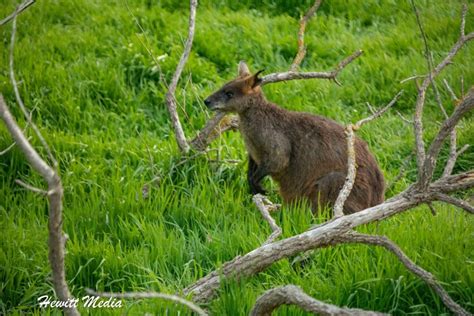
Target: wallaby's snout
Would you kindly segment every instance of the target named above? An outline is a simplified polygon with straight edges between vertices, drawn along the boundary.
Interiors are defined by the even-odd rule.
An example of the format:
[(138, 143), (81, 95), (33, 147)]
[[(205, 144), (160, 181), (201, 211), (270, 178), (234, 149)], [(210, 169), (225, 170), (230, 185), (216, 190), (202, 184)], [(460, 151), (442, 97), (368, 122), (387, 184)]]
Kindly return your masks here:
[(204, 103), (209, 110), (213, 111), (222, 110), (220, 111), (224, 110), (224, 100), (220, 100), (222, 99), (219, 94), (220, 93), (215, 93), (211, 95), (204, 100)]

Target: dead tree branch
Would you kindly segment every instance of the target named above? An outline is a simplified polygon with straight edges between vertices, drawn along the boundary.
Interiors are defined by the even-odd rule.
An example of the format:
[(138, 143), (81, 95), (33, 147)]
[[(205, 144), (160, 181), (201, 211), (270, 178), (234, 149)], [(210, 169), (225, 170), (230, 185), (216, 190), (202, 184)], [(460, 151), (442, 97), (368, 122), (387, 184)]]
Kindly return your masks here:
[(313, 298), (308, 295), (300, 288), (294, 285), (286, 285), (286, 286), (275, 288), (267, 291), (258, 298), (250, 314), (252, 316), (269, 316), (278, 308), (282, 305), (296, 305), (305, 311), (321, 315), (353, 315), (364, 316), (387, 315), (371, 311), (366, 311), (358, 309), (344, 308), (322, 302)]
[(293, 71), (274, 73), (262, 77), (262, 81), (261, 85), (278, 82), (294, 80), (311, 79), (324, 79), (333, 80), (339, 84), (336, 80), (339, 73), (343, 69), (349, 64), (359, 57), (363, 52), (362, 50), (358, 50), (343, 60), (332, 70), (328, 72), (297, 72)]
[(308, 22), (314, 15), (320, 6), (323, 0), (316, 0), (315, 2), (301, 19), (300, 21), (300, 25), (298, 33), (298, 51), (296, 55), (290, 68), (291, 71), (295, 71), (299, 66), (304, 58), (306, 52), (306, 48), (304, 44), (304, 38), (306, 25)]
[(451, 141), (452, 142), (450, 143), (455, 145), (450, 147), (450, 154), (444, 170), (443, 173), (442, 177), (445, 177), (451, 174), (454, 168), (455, 163), (458, 157), (462, 155), (470, 146), (469, 144), (464, 145), (459, 151), (456, 151), (456, 143)]
[(205, 311), (195, 304), (183, 298), (176, 295), (154, 292), (131, 292), (119, 293), (101, 292), (97, 292), (90, 289), (86, 289), (86, 292), (91, 295), (109, 298), (128, 299), (146, 299), (155, 298), (167, 300), (176, 303), (183, 305), (187, 307), (197, 314), (201, 316), (206, 316), (208, 315)]
[(334, 218), (336, 218), (344, 215), (343, 210), (344, 204), (350, 193), (354, 184), (356, 175), (356, 163), (354, 143), (354, 131), (360, 129), (362, 125), (375, 119), (379, 117), (395, 104), (402, 95), (403, 91), (400, 91), (385, 107), (379, 110), (372, 115), (359, 121), (355, 124), (349, 124), (346, 128), (345, 132), (347, 137), (347, 154), (348, 158), (347, 166), (348, 170), (346, 179), (342, 189), (339, 193), (334, 206), (333, 210)]
[(463, 116), (474, 108), (474, 88), (471, 89), (461, 102), (455, 109), (452, 115), (446, 120), (444, 122), (435, 138), (431, 144), (429, 148), (428, 153), (423, 164), (422, 169), (422, 175), (419, 182), (420, 185), (425, 186), (430, 182), (433, 176), (434, 170), (436, 165), (437, 159), (443, 143), (447, 136), (451, 134), (455, 127)]
[(197, 4), (197, 0), (190, 0), (190, 10), (188, 30), (188, 37), (185, 44), (184, 50), (177, 66), (166, 94), (166, 101), (172, 124), (177, 142), (179, 147), (182, 152), (187, 153), (190, 148), (185, 136), (177, 111), (177, 105), (175, 95), (176, 88), (185, 64), (189, 56), (193, 41), (195, 29), (195, 21)]
[(446, 79), (443, 79), (443, 82), (450, 95), (452, 100), (457, 102), (458, 98), (447, 81)]
[(471, 205), (467, 202), (457, 198), (452, 197), (448, 195), (440, 193), (439, 192), (436, 196), (437, 200), (450, 204), (463, 209), (468, 212), (472, 214), (474, 214), (474, 206)]
[(271, 243), (282, 234), (282, 229), (276, 224), (275, 220), (271, 217), (270, 212), (277, 210), (281, 206), (278, 204), (274, 204), (264, 196), (260, 194), (253, 195), (253, 200), (263, 217), (268, 223), (272, 229), (272, 233), (263, 244), (264, 245)]
[(30, 191), (37, 193), (41, 195), (47, 196), (48, 194), (48, 192), (44, 190), (33, 186), (22, 181), (18, 179), (16, 179), (15, 182), (16, 183)]
[(17, 7), (15, 11), (8, 16), (1, 20), (0, 21), (0, 26), (2, 26), (7, 23), (13, 19), (18, 15), (25, 10), (30, 6), (35, 3), (35, 0), (26, 0)]
[[(425, 173), (424, 163), (426, 158), (425, 155), (425, 144), (423, 138), (423, 130), (422, 115), (426, 97), (426, 93), (429, 86), (435, 78), (452, 60), (465, 43), (474, 38), (474, 32), (467, 34), (464, 33), (465, 17), (467, 11), (466, 6), (463, 6), (461, 17), (461, 33), (458, 40), (451, 49), (447, 56), (432, 70), (429, 70), (429, 75), (424, 79), (422, 84), (419, 88), (415, 108), (414, 121), (415, 141), (416, 145), (417, 157), (419, 185), (425, 186), (428, 184), (430, 176)], [(419, 28), (425, 42), (426, 44), (426, 38), (418, 13), (415, 6), (413, 6)]]
[[(66, 301), (72, 298), (66, 282), (64, 264), (65, 254), (64, 250), (65, 244), (65, 240), (62, 230), (62, 206), (63, 188), (58, 173), (43, 160), (24, 135), (9, 110), (1, 94), (0, 95), (0, 116), (2, 119), (17, 145), (24, 154), (30, 164), (43, 178), (48, 183), (49, 217), (49, 259), (52, 270), (52, 278), (53, 284), (56, 294), (60, 300)], [(62, 309), (68, 315), (80, 315), (75, 307)]]
[(191, 141), (191, 147), (198, 151), (204, 151), (208, 147), (211, 142), (217, 138), (223, 133), (229, 130), (234, 130), (238, 129), (239, 123), (238, 117), (234, 115), (227, 115), (222, 112), (218, 112), (209, 120), (207, 122), (205, 126), (202, 130), (198, 132), (197, 136)]
[(434, 200), (434, 195), (408, 191), (405, 192), (383, 203), (360, 212), (340, 217), (303, 233), (278, 241), (260, 247), (234, 259), (226, 263), (219, 269), (207, 275), (188, 287), (184, 291), (185, 295), (193, 294), (193, 300), (198, 302), (210, 300), (214, 296), (215, 292), (219, 287), (222, 279), (233, 278), (241, 278), (250, 276), (264, 270), (274, 263), (284, 258), (290, 257), (312, 249), (325, 247), (334, 244), (333, 239), (338, 236), (358, 226), (377, 220), (381, 220), (399, 213), (418, 205), (424, 202)]
[(336, 238), (343, 243), (361, 243), (371, 245), (375, 245), (383, 247), (394, 254), (407, 269), (427, 283), (437, 294), (448, 308), (456, 315), (471, 315), (469, 313), (453, 300), (431, 273), (423, 269), (417, 265), (391, 240), (384, 236), (375, 236), (363, 234), (356, 232), (350, 232)]

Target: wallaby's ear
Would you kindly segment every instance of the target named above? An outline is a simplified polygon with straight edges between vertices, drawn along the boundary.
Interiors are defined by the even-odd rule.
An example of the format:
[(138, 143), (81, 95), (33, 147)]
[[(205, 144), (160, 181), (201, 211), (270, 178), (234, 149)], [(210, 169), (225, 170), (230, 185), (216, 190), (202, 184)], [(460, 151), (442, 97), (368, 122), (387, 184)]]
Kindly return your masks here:
[(256, 73), (253, 75), (253, 81), (252, 88), (256, 88), (255, 87), (260, 85), (262, 82), (263, 81), (262, 78), (257, 77), (260, 76), (258, 75), (265, 71), (265, 69), (262, 69), (260, 70)]
[(239, 62), (238, 69), (238, 76), (242, 78), (243, 78), (250, 75), (250, 72), (248, 67), (246, 63), (243, 60)]

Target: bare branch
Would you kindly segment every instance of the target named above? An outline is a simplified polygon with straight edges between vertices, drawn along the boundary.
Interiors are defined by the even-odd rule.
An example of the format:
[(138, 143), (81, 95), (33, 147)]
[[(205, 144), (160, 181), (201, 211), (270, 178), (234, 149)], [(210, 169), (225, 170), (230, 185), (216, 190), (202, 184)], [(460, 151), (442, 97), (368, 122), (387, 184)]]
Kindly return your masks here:
[(461, 16), (460, 34), (461, 37), (465, 37), (465, 26), (466, 16), (468, 8), (466, 3), (464, 3), (462, 7)]
[(426, 55), (428, 60), (429, 68), (429, 75), (424, 80), (421, 86), (418, 90), (414, 119), (415, 140), (417, 153), (418, 172), (418, 176), (420, 184), (426, 186), (428, 182), (424, 173), (423, 167), (425, 159), (425, 146), (423, 138), (423, 128), (422, 117), (426, 94), (427, 89), (434, 79), (452, 60), (459, 50), (463, 47), (465, 43), (474, 38), (474, 31), (466, 36), (462, 35), (454, 45), (446, 57), (431, 71), (431, 58), (427, 44), (426, 38), (417, 9), (412, 0), (412, 5), (416, 16), (418, 25), (420, 29), (425, 46)]
[(190, 10), (188, 30), (188, 37), (185, 44), (184, 50), (177, 66), (175, 72), (173, 76), (167, 93), (166, 94), (166, 101), (168, 109), (171, 119), (173, 127), (175, 132), (175, 136), (179, 147), (181, 151), (187, 153), (190, 149), (189, 145), (186, 140), (179, 118), (177, 111), (177, 105), (175, 97), (175, 93), (179, 79), (183, 70), (185, 64), (189, 56), (191, 49), (193, 41), (195, 28), (195, 20), (197, 4), (197, 0), (190, 0)]
[(447, 307), (454, 313), (458, 315), (471, 315), (459, 305), (453, 300), (431, 273), (423, 269), (417, 265), (393, 242), (384, 236), (375, 236), (363, 234), (355, 232), (350, 232), (336, 238), (340, 241), (351, 243), (362, 243), (371, 245), (375, 245), (383, 247), (394, 254), (407, 269), (427, 283), (439, 296), (445, 305)]
[(48, 195), (48, 192), (44, 190), (33, 186), (22, 181), (18, 179), (16, 179), (15, 182), (20, 185), (27, 189), (28, 190), (33, 191), (31, 192), (37, 193), (44, 196)]
[(439, 193), (437, 195), (436, 193), (436, 198), (440, 201), (448, 203), (463, 209), (472, 214), (474, 214), (474, 207), (467, 202), (462, 200), (445, 194)]
[(458, 98), (450, 86), (446, 79), (443, 79), (443, 82), (446, 88), (450, 94), (453, 101), (457, 101), (458, 99)]
[(206, 149), (212, 141), (219, 137), (220, 135), (229, 130), (234, 130), (238, 129), (239, 124), (239, 120), (237, 116), (233, 115), (227, 115), (221, 112), (218, 112), (207, 122), (205, 126), (198, 134), (190, 143), (192, 148), (199, 151), (202, 151)]
[(456, 131), (455, 127), (454, 127), (450, 134), (450, 151), (449, 156), (444, 169), (442, 177), (446, 176), (451, 174), (455, 164), (457, 157), (457, 138)]
[[(26, 158), (31, 165), (44, 179), (48, 184), (49, 216), (49, 259), (52, 270), (52, 274), (53, 284), (56, 294), (60, 300), (67, 301), (72, 297), (70, 293), (66, 282), (65, 275), (64, 260), (65, 256), (64, 249), (64, 237), (62, 231), (62, 202), (63, 190), (60, 178), (56, 171), (46, 163), (32, 146), (22, 132), (20, 128), (11, 114), (1, 94), (0, 95), (0, 116), (5, 123), (11, 135), (20, 149), (24, 153)], [(75, 307), (64, 307), (64, 312), (68, 315), (80, 315)]]
[(86, 292), (90, 295), (98, 296), (102, 297), (124, 299), (146, 299), (157, 298), (166, 300), (170, 301), (186, 306), (194, 312), (201, 316), (206, 316), (208, 315), (205, 311), (195, 304), (183, 298), (176, 295), (154, 292), (127, 292), (121, 293), (101, 292), (97, 292), (90, 289), (86, 289)]
[(354, 126), (356, 130), (357, 130), (365, 124), (379, 117), (385, 113), (385, 112), (397, 102), (403, 93), (402, 89), (385, 107), (377, 111), (372, 115), (357, 122)]
[(300, 288), (294, 285), (286, 285), (286, 286), (275, 288), (267, 291), (258, 298), (250, 314), (252, 316), (269, 316), (274, 311), (282, 305), (296, 305), (305, 311), (321, 315), (354, 315), (365, 316), (386, 315), (378, 312), (359, 310), (361, 309), (343, 308), (322, 302), (313, 298), (308, 295)]
[(333, 212), (333, 217), (336, 218), (340, 217), (344, 215), (343, 210), (344, 204), (352, 190), (353, 185), (355, 181), (356, 173), (356, 161), (354, 143), (354, 126), (350, 124), (346, 127), (345, 131), (347, 139), (347, 154), (348, 158), (347, 166), (348, 170), (346, 179), (342, 189), (339, 193), (334, 205)]
[(263, 217), (268, 223), (272, 229), (272, 233), (263, 244), (264, 245), (271, 243), (282, 234), (282, 229), (276, 224), (275, 220), (271, 217), (270, 212), (278, 209), (281, 205), (274, 204), (264, 196), (260, 194), (253, 195), (253, 201), (256, 205)]
[(306, 25), (308, 22), (314, 15), (320, 6), (323, 0), (316, 0), (314, 3), (306, 13), (300, 20), (300, 25), (298, 33), (298, 51), (290, 68), (291, 71), (296, 71), (297, 68), (301, 63), (306, 53), (306, 48), (304, 44), (304, 37)]
[(444, 193), (448, 194), (454, 192), (462, 190), (470, 189), (470, 188), (474, 187), (474, 170), (471, 170), (460, 174), (452, 175), (445, 177), (443, 177), (434, 182), (430, 184), (430, 191), (437, 193)]
[(407, 124), (412, 125), (413, 123), (414, 122), (410, 120), (405, 117), (399, 112), (398, 111), (396, 112), (398, 116), (399, 116), (401, 120)]
[[(193, 293), (193, 301), (207, 301), (212, 298), (219, 286), (221, 281), (228, 278), (240, 278), (253, 275), (267, 268), (275, 262), (280, 260), (312, 249), (324, 247), (332, 244), (334, 237), (346, 232), (351, 229), (360, 225), (386, 218), (422, 203), (426, 199), (430, 197), (428, 194), (419, 194), (415, 192), (407, 191), (383, 203), (373, 207), (356, 213), (343, 216), (321, 225), (316, 228), (294, 236), (262, 246), (242, 256), (239, 256), (226, 263), (219, 269), (207, 275), (188, 287), (184, 291), (185, 295)], [(411, 199), (403, 197), (410, 192)]]
[(53, 164), (54, 168), (57, 169), (58, 164), (52, 153), (51, 149), (45, 140), (40, 131), (36, 125), (32, 120), (32, 118), (29, 112), (26, 108), (20, 95), (18, 85), (15, 77), (14, 66), (14, 50), (16, 30), (16, 17), (18, 13), (19, 7), (13, 17), (12, 28), (11, 41), (9, 63), (9, 71), (10, 79), (14, 89), (16, 100), (18, 105), (22, 111), (28, 123), (36, 134), (42, 145), (45, 149), (50, 160)]
[(362, 125), (375, 119), (379, 117), (395, 104), (402, 94), (404, 90), (402, 90), (390, 101), (388, 105), (374, 113), (374, 114), (366, 118), (359, 121), (355, 125), (349, 124), (345, 130), (347, 138), (347, 150), (348, 160), (347, 164), (348, 168), (347, 176), (343, 187), (339, 193), (334, 206), (333, 210), (334, 218), (336, 218), (344, 215), (343, 210), (344, 204), (350, 193), (354, 184), (356, 175), (356, 160), (354, 144), (354, 131), (359, 129)]
[(2, 26), (7, 23), (29, 7), (30, 6), (35, 3), (35, 0), (26, 0), (17, 7), (15, 11), (8, 16), (1, 20), (0, 21), (0, 26)]
[(435, 166), (436, 166), (436, 161), (442, 145), (446, 137), (452, 132), (459, 121), (463, 116), (474, 108), (474, 87), (469, 92), (455, 109), (453, 113), (449, 119), (445, 120), (439, 131), (437, 135), (431, 144), (428, 153), (424, 162), (422, 166), (422, 172), (421, 177), (416, 185), (427, 186), (432, 178)]
[(337, 65), (334, 70), (327, 72), (300, 72), (290, 71), (286, 72), (274, 73), (262, 77), (262, 85), (284, 81), (296, 80), (305, 79), (324, 79), (335, 80), (340, 71), (357, 58), (363, 53), (362, 50), (358, 50), (348, 57), (346, 58)]
[(400, 84), (402, 84), (409, 81), (414, 80), (421, 78), (425, 78), (427, 76), (425, 75), (415, 75), (410, 77), (409, 77), (400, 81)]

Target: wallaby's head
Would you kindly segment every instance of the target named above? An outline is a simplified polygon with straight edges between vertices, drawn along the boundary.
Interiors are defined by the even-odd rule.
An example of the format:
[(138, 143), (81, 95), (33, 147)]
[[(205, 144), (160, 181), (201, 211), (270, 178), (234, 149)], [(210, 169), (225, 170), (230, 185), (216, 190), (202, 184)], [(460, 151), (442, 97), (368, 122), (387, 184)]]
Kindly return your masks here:
[(227, 83), (217, 91), (204, 100), (205, 105), (210, 109), (215, 111), (230, 112), (240, 112), (247, 108), (253, 99), (257, 96), (261, 95), (261, 90), (260, 85), (263, 80), (257, 76), (264, 70), (259, 71), (252, 75), (250, 72), (248, 67), (245, 62), (241, 61), (238, 67), (238, 74), (237, 78)]

